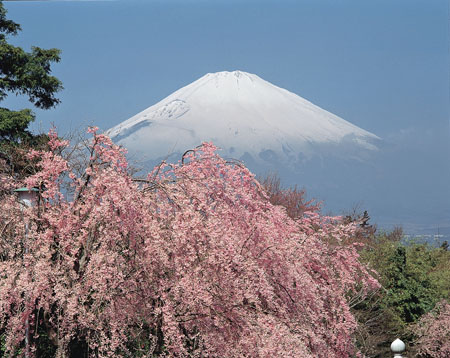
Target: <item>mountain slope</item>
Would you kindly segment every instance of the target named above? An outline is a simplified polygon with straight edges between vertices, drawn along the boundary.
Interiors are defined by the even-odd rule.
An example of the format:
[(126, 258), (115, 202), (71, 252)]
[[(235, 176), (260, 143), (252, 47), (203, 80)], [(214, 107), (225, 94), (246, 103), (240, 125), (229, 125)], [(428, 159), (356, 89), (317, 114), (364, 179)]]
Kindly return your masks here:
[(131, 152), (144, 155), (148, 159), (157, 160), (172, 155), (177, 155), (206, 141), (211, 141), (222, 149), (221, 155), (259, 164), (282, 163), (291, 166), (315, 156), (327, 156), (331, 155), (348, 159), (361, 159), (361, 153), (377, 149), (378, 137), (326, 111), (295, 94), (274, 85), (253, 74), (238, 71), (207, 74), (194, 82), (178, 90), (161, 101), (112, 128), (106, 132), (115, 142), (124, 146)]
[[(207, 74), (196, 81), (178, 90), (161, 101), (107, 131), (114, 141), (128, 148), (133, 165), (150, 169), (162, 160), (177, 161), (186, 150), (193, 148), (205, 141), (211, 141), (222, 149), (220, 155), (242, 160), (255, 174), (263, 176), (269, 173), (278, 173), (283, 185), (297, 185), (305, 188), (308, 196), (324, 201), (324, 211), (337, 214), (357, 208), (368, 211), (374, 222), (391, 226), (404, 223), (406, 227), (416, 228), (424, 223), (438, 223), (439, 227), (448, 226), (447, 186), (447, 171), (434, 181), (442, 189), (434, 198), (426, 191), (416, 192), (432, 170), (415, 171), (415, 166), (405, 167), (404, 163), (415, 163), (410, 156), (425, 158), (419, 149), (399, 152), (393, 145), (321, 108), (295, 94), (274, 85), (253, 74), (237, 71)], [(419, 216), (419, 208), (426, 208)]]

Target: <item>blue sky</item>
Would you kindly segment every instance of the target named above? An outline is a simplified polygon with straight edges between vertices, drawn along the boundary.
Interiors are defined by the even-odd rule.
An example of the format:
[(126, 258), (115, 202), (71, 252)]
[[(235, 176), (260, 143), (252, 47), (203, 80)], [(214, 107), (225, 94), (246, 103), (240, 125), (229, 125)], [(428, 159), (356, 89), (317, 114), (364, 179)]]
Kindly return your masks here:
[[(444, 0), (356, 0), (238, 1), (234, 0), (176, 1), (172, 0), (148, 1), (119, 0), (112, 1), (9, 1), (4, 3), (9, 17), (22, 25), (23, 31), (11, 41), (26, 48), (35, 45), (46, 48), (55, 47), (62, 50), (62, 62), (53, 67), (55, 75), (63, 81), (65, 89), (60, 95), (62, 102), (57, 108), (49, 111), (36, 110), (37, 118), (34, 128), (48, 129), (53, 122), (62, 134), (92, 123), (105, 130), (126, 119), (208, 72), (238, 69), (253, 73), (293, 92), (359, 126), (376, 134), (396, 147), (391, 151), (397, 156), (395, 161), (387, 162), (385, 170), (391, 170), (396, 181), (405, 182), (404, 195), (417, 195), (417, 204), (441, 215), (439, 222), (445, 222), (450, 213), (449, 60), (448, 2)], [(28, 106), (25, 100), (10, 96), (1, 106), (18, 108)]]

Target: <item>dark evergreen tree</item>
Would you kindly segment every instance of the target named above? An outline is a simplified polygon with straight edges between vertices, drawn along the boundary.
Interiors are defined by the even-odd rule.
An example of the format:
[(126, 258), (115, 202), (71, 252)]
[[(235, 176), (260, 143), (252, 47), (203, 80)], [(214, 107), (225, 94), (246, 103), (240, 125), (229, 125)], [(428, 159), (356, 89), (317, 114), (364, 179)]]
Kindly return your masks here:
[[(20, 25), (6, 17), (6, 10), (0, 0), (0, 101), (4, 100), (9, 94), (25, 95), (36, 108), (47, 109), (54, 107), (60, 102), (54, 95), (63, 88), (61, 81), (51, 75), (51, 64), (60, 60), (60, 49), (44, 49), (37, 47), (32, 47), (29, 53), (20, 47), (14, 46), (8, 42), (8, 36), (16, 36), (21, 29)], [(35, 116), (31, 109), (24, 109), (16, 111), (0, 107), (0, 160), (0, 170), (7, 170), (15, 174), (26, 175), (27, 164), (23, 160), (23, 149), (44, 145), (47, 137), (33, 135), (28, 129), (29, 124), (34, 120)]]

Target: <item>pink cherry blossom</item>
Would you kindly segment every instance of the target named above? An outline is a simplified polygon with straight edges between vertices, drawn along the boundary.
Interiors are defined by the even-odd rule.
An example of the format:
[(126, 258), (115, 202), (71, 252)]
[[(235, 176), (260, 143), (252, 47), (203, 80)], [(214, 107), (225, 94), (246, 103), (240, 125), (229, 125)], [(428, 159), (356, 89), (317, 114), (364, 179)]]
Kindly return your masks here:
[(418, 356), (425, 358), (446, 358), (450, 357), (450, 304), (445, 300), (443, 300), (429, 313), (423, 316), (415, 326), (414, 329), (414, 334), (418, 336), (416, 344), (418, 347)]
[[(351, 292), (366, 292), (379, 286), (359, 260), (356, 246), (343, 244), (355, 233), (355, 226), (343, 224), (340, 218), (324, 217), (312, 210), (295, 220), (288, 216), (284, 207), (271, 205), (266, 193), (250, 171), (239, 163), (225, 161), (215, 153), (216, 147), (209, 142), (186, 154), (177, 165), (163, 163), (152, 171), (145, 180), (137, 180), (128, 174), (125, 152), (93, 127), (90, 160), (83, 175), (78, 177), (59, 153), (64, 144), (52, 133), (52, 152), (39, 153), (41, 170), (26, 180), (26, 185), (44, 187), (40, 206), (22, 210), (12, 195), (1, 197), (0, 229), (2, 234), (0, 249), (0, 326), (6, 331), (6, 346), (9, 352), (15, 352), (23, 345), (25, 318), (31, 321), (32, 342), (36, 339), (37, 326), (42, 319), (61, 355), (65, 354), (73, 337), (86, 341), (92, 357), (131, 356), (132, 342), (150, 342), (146, 353), (167, 357), (293, 357), (306, 358), (327, 357), (346, 358), (356, 353), (352, 336), (357, 324), (346, 299)], [(65, 199), (61, 187), (63, 179), (70, 180), (75, 190), (74, 198)]]

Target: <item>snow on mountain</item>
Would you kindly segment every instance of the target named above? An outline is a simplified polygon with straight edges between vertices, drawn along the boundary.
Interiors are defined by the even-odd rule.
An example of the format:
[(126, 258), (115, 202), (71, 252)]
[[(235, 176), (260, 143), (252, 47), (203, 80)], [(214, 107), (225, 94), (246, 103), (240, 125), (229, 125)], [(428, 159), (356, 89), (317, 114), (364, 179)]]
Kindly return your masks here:
[(211, 141), (222, 150), (221, 155), (255, 163), (288, 163), (293, 166), (314, 156), (335, 156), (343, 158), (361, 159), (361, 153), (377, 150), (378, 137), (317, 106), (295, 94), (272, 84), (253, 74), (240, 71), (209, 73), (192, 83), (178, 90), (161, 101), (112, 128), (106, 132), (115, 142), (126, 147), (132, 153), (143, 155), (146, 159), (157, 160), (179, 154), (200, 144), (204, 141)]

